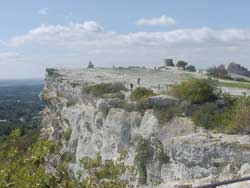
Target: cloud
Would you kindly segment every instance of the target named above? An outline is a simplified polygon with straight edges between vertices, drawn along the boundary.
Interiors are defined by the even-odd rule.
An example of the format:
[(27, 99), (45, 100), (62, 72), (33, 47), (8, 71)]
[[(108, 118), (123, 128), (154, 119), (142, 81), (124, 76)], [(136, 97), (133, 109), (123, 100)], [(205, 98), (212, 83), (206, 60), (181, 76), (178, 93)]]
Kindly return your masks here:
[(175, 25), (176, 23), (175, 19), (174, 19), (170, 17), (168, 17), (164, 15), (160, 16), (162, 17), (154, 18), (143, 18), (136, 21), (136, 25), (141, 26), (162, 26), (166, 25), (167, 26), (171, 25)]
[(99, 61), (99, 66), (112, 66), (113, 64), (126, 66), (129, 65), (156, 66), (160, 64), (160, 60), (168, 57), (176, 59), (184, 59), (199, 67), (205, 67), (222, 63), (227, 63), (231, 61), (235, 61), (247, 66), (250, 59), (248, 54), (250, 49), (250, 29), (231, 28), (225, 29), (214, 29), (206, 27), (197, 28), (179, 29), (162, 32), (135, 32), (120, 34), (113, 31), (107, 30), (99, 24), (93, 21), (71, 23), (64, 25), (42, 25), (32, 29), (23, 35), (15, 36), (4, 42), (16, 49), (22, 49), (31, 46), (30, 54), (26, 54), (26, 58), (33, 58), (33, 62), (39, 62), (43, 67), (54, 66), (77, 66), (89, 61), (89, 59), (93, 59), (96, 65)]
[(12, 52), (0, 52), (0, 63), (3, 63), (16, 62), (20, 60), (20, 55), (18, 53)]
[(43, 8), (37, 11), (39, 12), (36, 12), (40, 15), (44, 16), (48, 14), (49, 9), (47, 8)]
[(7, 41), (7, 44), (11, 46), (19, 46), (27, 44), (53, 45), (74, 47), (85, 46), (105, 47), (106, 46), (142, 46), (146, 47), (148, 46), (171, 47), (181, 47), (188, 46), (186, 47), (199, 46), (199, 47), (206, 46), (231, 46), (248, 45), (250, 41), (250, 29), (227, 29), (217, 30), (205, 27), (200, 28), (180, 29), (164, 32), (136, 32), (124, 34), (119, 34), (112, 31), (107, 31), (99, 24), (93, 21), (85, 21), (87, 22), (75, 23), (71, 23), (67, 25), (42, 25), (29, 31), (25, 35), (16, 36)]
[(10, 39), (7, 43), (11, 46), (19, 46), (23, 44), (32, 43), (47, 44), (49, 43), (58, 45), (62, 45), (67, 43), (71, 43), (75, 41), (84, 40), (94, 40), (98, 39), (98, 35), (103, 31), (103, 28), (95, 22), (93, 21), (85, 21), (87, 22), (77, 23), (71, 23), (67, 25), (42, 25), (29, 31), (29, 32), (23, 35), (14, 37)]

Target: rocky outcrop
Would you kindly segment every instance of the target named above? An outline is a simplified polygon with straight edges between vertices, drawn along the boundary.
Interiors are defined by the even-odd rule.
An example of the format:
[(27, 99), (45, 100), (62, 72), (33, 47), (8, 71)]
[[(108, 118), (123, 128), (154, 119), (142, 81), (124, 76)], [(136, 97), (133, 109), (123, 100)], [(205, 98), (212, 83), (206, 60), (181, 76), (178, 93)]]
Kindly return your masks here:
[[(95, 157), (97, 153), (101, 154), (103, 160), (110, 159), (115, 160), (119, 157), (120, 153), (126, 151), (127, 155), (125, 164), (135, 168), (135, 174), (126, 174), (125, 178), (129, 179), (134, 178), (129, 184), (139, 187), (175, 187), (179, 185), (200, 185), (208, 182), (244, 176), (250, 174), (250, 136), (244, 136), (217, 134), (196, 129), (191, 120), (185, 117), (176, 117), (169, 121), (161, 123), (155, 114), (153, 108), (142, 111), (136, 108), (134, 102), (130, 101), (130, 90), (122, 91), (125, 97), (124, 99), (95, 96), (88, 93), (84, 88), (90, 84), (111, 81), (110, 70), (103, 70), (88, 79), (87, 76), (91, 70), (78, 70), (74, 71), (64, 70), (59, 71), (55, 76), (51, 75), (47, 77), (47, 81), (44, 89), (41, 95), (48, 105), (43, 111), (44, 117), (42, 123), (42, 137), (56, 140), (61, 143), (60, 153), (67, 153), (71, 155), (70, 170), (75, 174), (80, 167), (79, 160), (84, 157)], [(159, 95), (148, 100), (148, 105), (151, 106), (157, 105), (171, 108), (172, 105), (179, 105), (179, 100), (163, 95)], [(123, 72), (116, 71), (115, 74), (114, 82), (123, 82), (126, 86), (127, 84), (123, 77), (130, 77)], [(152, 85), (151, 88), (157, 88), (157, 85)], [(149, 86), (148, 82), (145, 86)]]

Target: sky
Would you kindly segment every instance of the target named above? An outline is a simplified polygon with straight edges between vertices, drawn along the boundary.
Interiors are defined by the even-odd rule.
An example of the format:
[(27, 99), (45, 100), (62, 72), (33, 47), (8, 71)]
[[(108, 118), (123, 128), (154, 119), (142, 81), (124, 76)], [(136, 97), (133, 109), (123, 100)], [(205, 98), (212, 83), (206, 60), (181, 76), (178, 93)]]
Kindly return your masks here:
[(124, 1), (112, 0), (45, 0), (41, 1), (33, 0), (10, 0), (0, 2), (0, 79), (35, 78), (44, 78), (46, 68), (85, 68), (90, 60), (98, 67), (127, 66), (144, 66), (149, 67), (162, 66), (164, 58), (172, 58), (176, 61), (184, 60), (200, 68), (206, 68), (221, 64), (236, 62), (250, 68), (250, 18), (250, 0), (169, 0), (146, 1), (142, 0), (128, 0)]

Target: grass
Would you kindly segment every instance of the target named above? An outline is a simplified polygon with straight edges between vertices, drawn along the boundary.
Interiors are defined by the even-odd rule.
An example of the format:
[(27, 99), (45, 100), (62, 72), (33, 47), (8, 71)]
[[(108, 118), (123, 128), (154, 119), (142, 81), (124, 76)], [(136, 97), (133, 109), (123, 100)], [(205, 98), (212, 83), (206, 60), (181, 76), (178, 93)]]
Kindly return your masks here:
[(218, 86), (225, 87), (239, 88), (244, 89), (250, 89), (250, 85), (249, 83), (237, 82), (230, 82), (218, 81)]

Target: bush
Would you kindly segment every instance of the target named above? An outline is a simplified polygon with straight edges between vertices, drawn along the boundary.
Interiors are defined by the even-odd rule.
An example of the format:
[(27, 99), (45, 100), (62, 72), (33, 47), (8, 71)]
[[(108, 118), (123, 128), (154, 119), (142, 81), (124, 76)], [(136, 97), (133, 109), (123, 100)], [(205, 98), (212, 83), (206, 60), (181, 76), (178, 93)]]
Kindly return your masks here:
[(127, 90), (123, 84), (118, 82), (116, 83), (103, 83), (92, 85), (86, 86), (83, 88), (85, 92), (93, 95), (97, 97), (99, 97), (106, 94), (114, 93), (118, 93), (123, 90)]
[(154, 107), (154, 114), (158, 120), (160, 124), (162, 124), (169, 121), (173, 119), (174, 117), (179, 116), (182, 114), (182, 111), (180, 107), (178, 106), (173, 106), (169, 107)]
[(233, 107), (232, 112), (233, 116), (229, 127), (232, 133), (249, 134), (250, 134), (250, 97), (242, 97), (238, 98)]
[(150, 97), (155, 95), (153, 91), (153, 90), (142, 87), (139, 87), (137, 88), (132, 92), (131, 97), (132, 100), (137, 102), (139, 104), (144, 105), (144, 102)]
[(195, 66), (191, 65), (190, 65), (186, 67), (186, 70), (192, 72), (196, 72), (196, 70)]
[(202, 127), (206, 129), (212, 130), (213, 129), (218, 129), (221, 125), (221, 120), (220, 113), (221, 113), (216, 104), (212, 103), (208, 103), (199, 108), (201, 109), (196, 110), (192, 116), (192, 120), (193, 120), (196, 126), (198, 126)]
[(176, 63), (176, 67), (182, 67), (184, 70), (188, 64), (188, 63), (182, 60), (181, 60)]
[(46, 68), (47, 75), (50, 77), (56, 77), (61, 76), (57, 71), (56, 69), (52, 68)]
[(146, 164), (152, 157), (153, 153), (152, 148), (150, 144), (150, 141), (142, 138), (139, 138), (138, 142), (136, 146), (136, 153), (135, 160), (137, 168), (139, 175), (139, 183), (142, 185), (146, 184), (147, 178), (147, 173)]
[(67, 128), (66, 132), (65, 133), (65, 140), (68, 141), (69, 141), (70, 138), (72, 133), (72, 129), (71, 128)]
[(215, 83), (208, 79), (190, 79), (192, 80), (185, 81), (183, 82), (179, 85), (172, 86), (170, 89), (169, 94), (181, 99), (184, 100), (190, 101), (192, 103), (202, 103), (212, 101), (216, 99), (217, 97), (216, 88)]

